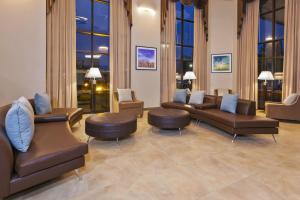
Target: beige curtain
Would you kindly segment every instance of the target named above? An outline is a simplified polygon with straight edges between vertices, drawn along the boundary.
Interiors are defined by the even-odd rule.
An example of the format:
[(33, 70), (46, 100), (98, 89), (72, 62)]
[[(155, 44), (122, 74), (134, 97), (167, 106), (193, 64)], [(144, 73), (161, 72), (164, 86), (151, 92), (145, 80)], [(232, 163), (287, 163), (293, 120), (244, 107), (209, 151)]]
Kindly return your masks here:
[(238, 39), (238, 55), (237, 60), (238, 58), (237, 73), (237, 91), (240, 95), (241, 98), (257, 101), (257, 96), (258, 90), (257, 92), (258, 64), (257, 65), (258, 60), (257, 54), (258, 34), (259, 8), (259, 0), (255, 0), (247, 4), (246, 13), (244, 17), (243, 25), (240, 37)]
[(195, 7), (194, 14), (194, 44), (193, 65), (193, 70), (195, 74), (197, 79), (193, 81), (193, 89), (198, 90), (206, 90), (207, 88), (207, 49), (206, 34), (204, 28), (204, 22), (202, 13), (203, 11)]
[(285, 44), (284, 59), (284, 70), (283, 91), (283, 98), (285, 98), (292, 93), (300, 93), (300, 19), (300, 0), (285, 0), (285, 33), (284, 40)]
[(75, 0), (58, 0), (60, 1), (55, 1), (47, 15), (47, 85), (47, 92), (50, 96), (52, 101), (53, 107), (77, 107), (77, 99), (76, 76), (76, 37)]
[(161, 102), (169, 101), (172, 100), (176, 86), (176, 43), (175, 45), (176, 37), (176, 26), (176, 3), (171, 1), (170, 0), (166, 14), (165, 25), (161, 33), (161, 89)]
[(124, 1), (116, 0), (111, 0), (110, 25), (110, 68), (111, 98), (111, 110), (115, 112), (117, 111), (116, 101), (113, 96), (113, 92), (117, 90), (117, 88), (129, 88), (131, 84), (130, 83), (130, 75), (131, 43), (131, 18), (127, 11)]

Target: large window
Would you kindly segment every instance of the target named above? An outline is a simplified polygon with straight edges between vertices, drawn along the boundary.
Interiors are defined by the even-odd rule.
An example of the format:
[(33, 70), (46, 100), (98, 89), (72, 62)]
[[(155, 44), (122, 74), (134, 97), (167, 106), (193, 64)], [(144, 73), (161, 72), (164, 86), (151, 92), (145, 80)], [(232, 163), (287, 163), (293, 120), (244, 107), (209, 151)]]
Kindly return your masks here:
[[(283, 72), (284, 43), (284, 8), (285, 0), (260, 0), (260, 12), (259, 33), (258, 56), (258, 72), (265, 71), (270, 71), (275, 75)], [(281, 99), (281, 80), (269, 81), (268, 95), (269, 97), (265, 100), (280, 101)], [(262, 83), (260, 81), (259, 88), (261, 90)], [(259, 93), (259, 96), (263, 93)]]
[[(97, 80), (95, 98), (96, 112), (104, 112), (109, 111), (109, 71), (109, 21), (110, 9), (109, 0), (76, 0), (76, 5), (77, 39), (77, 79), (78, 101), (78, 107), (84, 108), (85, 112), (91, 112), (91, 105), (92, 93), (90, 80), (85, 79), (85, 75), (87, 71), (91, 66), (92, 62), (91, 57), (92, 53), (94, 54), (93, 59), (94, 63), (94, 67), (98, 67), (101, 72), (102, 76), (101, 80)], [(92, 34), (94, 35), (93, 44), (91, 44)], [(94, 22), (92, 25), (92, 15), (94, 18)]]
[(177, 84), (177, 88), (182, 88), (186, 85), (182, 79), (186, 71), (192, 71), (193, 69), (193, 55), (194, 33), (194, 9), (193, 5), (189, 6), (186, 6), (179, 2), (177, 2), (176, 5), (176, 57), (177, 63), (176, 61)]

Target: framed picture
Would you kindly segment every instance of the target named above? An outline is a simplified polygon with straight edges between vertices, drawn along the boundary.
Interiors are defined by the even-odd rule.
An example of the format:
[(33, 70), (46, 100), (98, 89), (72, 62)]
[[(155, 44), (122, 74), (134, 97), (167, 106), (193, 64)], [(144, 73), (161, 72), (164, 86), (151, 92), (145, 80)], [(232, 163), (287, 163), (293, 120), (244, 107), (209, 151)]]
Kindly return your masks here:
[(157, 70), (157, 48), (147, 47), (140, 46), (136, 46), (136, 70)]
[(232, 55), (231, 53), (227, 53), (225, 54), (212, 54), (211, 57), (211, 72), (214, 73), (231, 73), (232, 71)]

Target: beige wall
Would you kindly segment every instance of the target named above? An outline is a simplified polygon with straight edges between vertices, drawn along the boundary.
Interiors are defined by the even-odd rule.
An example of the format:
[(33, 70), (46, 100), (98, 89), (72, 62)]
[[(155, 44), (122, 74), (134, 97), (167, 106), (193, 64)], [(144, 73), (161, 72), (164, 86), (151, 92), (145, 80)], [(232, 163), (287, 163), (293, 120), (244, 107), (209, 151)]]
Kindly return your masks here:
[(0, 0), (0, 25), (1, 29), (0, 34), (0, 106), (4, 104), (8, 103), (22, 95), (29, 98), (33, 96), (36, 91), (45, 91), (46, 75), (46, 15), (46, 1), (38, 0)]
[[(209, 30), (208, 53), (208, 78), (208, 91), (212, 93), (215, 88), (228, 88), (236, 90), (236, 86), (237, 48), (237, 0), (209, 0)], [(232, 73), (211, 73), (211, 54), (219, 54), (221, 53), (232, 53)]]
[[(131, 85), (132, 89), (136, 91), (137, 97), (145, 102), (145, 108), (156, 107), (160, 105), (160, 1), (146, 0), (133, 0), (133, 18), (132, 37), (132, 41), (131, 74)], [(135, 59), (135, 50), (136, 46), (157, 47), (157, 60), (158, 70), (154, 71), (136, 70), (135, 67), (136, 62)], [(143, 3), (154, 8), (157, 13), (153, 16), (148, 13), (142, 13), (137, 10), (137, 7)]]

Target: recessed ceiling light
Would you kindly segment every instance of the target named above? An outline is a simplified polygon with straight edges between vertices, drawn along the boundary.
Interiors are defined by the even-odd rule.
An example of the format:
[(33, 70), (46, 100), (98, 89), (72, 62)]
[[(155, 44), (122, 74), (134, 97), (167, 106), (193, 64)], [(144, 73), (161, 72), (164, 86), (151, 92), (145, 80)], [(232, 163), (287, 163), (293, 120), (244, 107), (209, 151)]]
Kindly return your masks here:
[[(99, 54), (97, 54), (92, 56), (94, 57), (92, 58), (96, 59), (100, 59), (101, 55)], [(85, 58), (90, 59), (91, 59), (92, 55), (91, 54), (87, 54), (86, 53)]]
[(86, 23), (88, 20), (88, 18), (80, 16), (76, 16), (76, 22), (82, 23)]
[(152, 8), (144, 6), (139, 6), (138, 9), (139, 12), (141, 13), (145, 12), (143, 13), (148, 13), (154, 16), (156, 13), (156, 11)]

